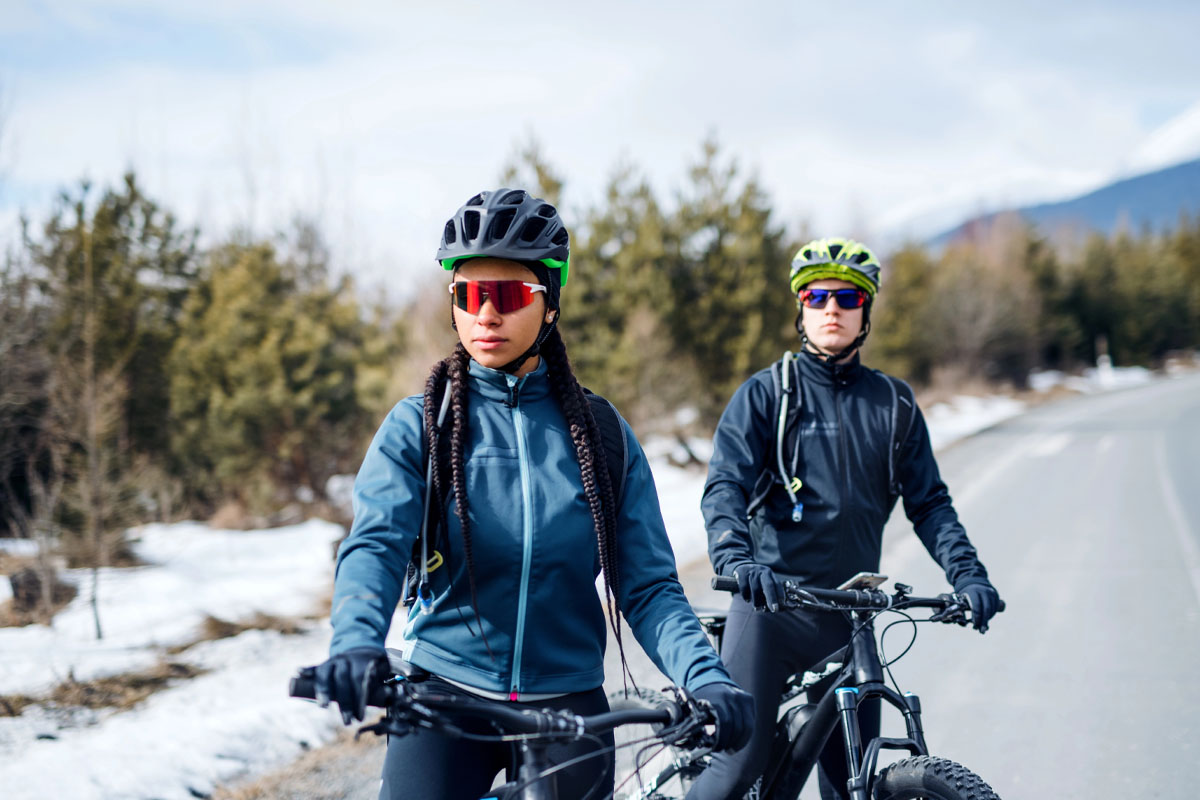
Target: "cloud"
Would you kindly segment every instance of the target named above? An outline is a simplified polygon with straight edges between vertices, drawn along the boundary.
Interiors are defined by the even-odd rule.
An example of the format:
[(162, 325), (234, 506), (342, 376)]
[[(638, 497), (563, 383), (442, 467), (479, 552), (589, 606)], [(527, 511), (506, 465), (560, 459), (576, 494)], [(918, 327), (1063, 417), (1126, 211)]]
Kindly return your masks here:
[[(445, 5), (269, 0), (263, 4), (84, 0), (17, 11), (0, 25), (0, 74), (13, 89), (7, 140), (0, 147), (13, 191), (0, 193), (0, 204), (17, 202), (36, 215), (60, 187), (86, 174), (99, 183), (114, 181), (128, 165), (137, 169), (150, 194), (215, 236), (238, 224), (269, 232), (298, 212), (321, 218), (340, 258), (368, 279), (397, 283), (428, 268), (443, 220), (470, 194), (495, 182), (516, 145), (534, 136), (567, 183), (568, 216), (600, 198), (605, 181), (622, 159), (635, 164), (669, 204), (709, 132), (768, 190), (783, 222), (826, 230), (911, 231), (924, 218), (972, 214), (984, 206), (1055, 198), (1089, 188), (1129, 162), (1129, 152), (1167, 153), (1183, 130), (1166, 126), (1148, 140), (1147, 107), (1176, 111), (1197, 101), (1179, 74), (1200, 59), (1169, 19), (1193, 12), (1100, 6), (1084, 14), (1047, 9), (1031, 24), (1032, 3), (1005, 9), (936, 2), (927, 7), (760, 4), (749, 14), (712, 1), (672, 8), (620, 0), (602, 12), (568, 5), (541, 7), (480, 2)], [(1150, 18), (1169, 56), (1170, 71), (1155, 71), (1155, 60), (1099, 59), (1094, 53), (1120, 51), (1145, 23)]]
[(1134, 151), (1127, 164), (1125, 171), (1131, 175), (1155, 170), (1194, 159), (1200, 158), (1200, 100), (1152, 132)]

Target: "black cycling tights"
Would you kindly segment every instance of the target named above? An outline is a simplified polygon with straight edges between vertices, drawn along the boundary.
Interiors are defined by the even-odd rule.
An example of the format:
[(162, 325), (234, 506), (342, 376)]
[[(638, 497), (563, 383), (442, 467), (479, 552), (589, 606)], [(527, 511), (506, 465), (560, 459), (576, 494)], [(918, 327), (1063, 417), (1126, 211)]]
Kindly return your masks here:
[[(478, 800), (486, 794), (498, 773), (511, 768), (508, 780), (515, 779), (517, 755), (513, 743), (485, 742), (454, 738), (426, 729), (401, 737), (389, 737), (379, 800)], [(589, 796), (596, 799), (609, 797), (613, 790), (611, 755), (598, 755), (557, 773), (559, 797), (580, 800)], [(565, 709), (583, 716), (604, 713), (610, 709), (602, 687), (590, 691), (526, 704), (514, 703), (514, 707)], [(558, 764), (585, 753), (613, 745), (612, 733), (604, 737), (551, 746), (548, 751), (550, 762)], [(495, 736), (497, 732), (485, 723), (468, 729), (473, 733)], [(449, 691), (463, 691), (439, 681)]]
[[(779, 701), (787, 678), (849, 643), (850, 624), (841, 614), (801, 610), (774, 612), (757, 612), (736, 595), (731, 605), (722, 646), (722, 658), (734, 681), (754, 696), (756, 715), (755, 729), (748, 744), (738, 751), (717, 754), (687, 795), (688, 800), (723, 800), (742, 797), (766, 767), (775, 730)], [(840, 724), (831, 736), (820, 756), (823, 796), (845, 797), (848, 775)], [(879, 734), (879, 706), (876, 700), (864, 703), (859, 709), (860, 729), (865, 742)], [(830, 683), (828, 679), (810, 690), (809, 702), (817, 702)]]

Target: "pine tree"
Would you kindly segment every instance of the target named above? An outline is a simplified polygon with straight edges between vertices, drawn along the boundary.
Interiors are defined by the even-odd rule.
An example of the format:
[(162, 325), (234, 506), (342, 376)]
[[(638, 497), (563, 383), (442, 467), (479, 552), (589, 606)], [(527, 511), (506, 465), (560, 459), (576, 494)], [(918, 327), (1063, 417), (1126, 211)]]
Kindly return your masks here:
[(262, 244), (230, 244), (211, 253), (205, 280), (187, 300), (181, 333), (169, 361), (174, 453), (197, 498), (211, 504), (228, 497), (236, 498), (252, 510), (269, 511), (291, 500), (300, 486), (321, 496), (325, 480), (360, 455), (362, 429), (372, 421), (358, 394), (358, 367), (364, 361), (363, 343), (370, 338), (347, 282), (326, 286), (323, 271), (296, 260), (280, 260), (273, 246)]
[(793, 330), (794, 304), (788, 286), (791, 253), (781, 228), (772, 224), (770, 201), (753, 177), (742, 180), (735, 162), (722, 163), (717, 143), (710, 139), (703, 144), (701, 159), (691, 168), (689, 189), (682, 195), (671, 241), (675, 250), (667, 255), (665, 272), (671, 294), (666, 317), (677, 349), (692, 359), (703, 381), (703, 391), (697, 399), (703, 417), (713, 422), (737, 386), (756, 370), (765, 366), (796, 342)]

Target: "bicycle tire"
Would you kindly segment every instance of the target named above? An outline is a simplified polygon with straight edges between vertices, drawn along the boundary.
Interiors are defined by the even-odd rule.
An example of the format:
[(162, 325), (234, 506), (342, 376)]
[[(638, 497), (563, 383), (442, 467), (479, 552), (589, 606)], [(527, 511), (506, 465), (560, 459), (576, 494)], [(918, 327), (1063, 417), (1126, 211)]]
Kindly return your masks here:
[(917, 756), (893, 763), (881, 771), (875, 783), (874, 792), (875, 800), (1000, 800), (993, 789), (977, 775), (962, 765), (946, 759), (928, 756)]
[[(706, 764), (706, 757), (692, 757), (689, 751), (680, 748), (654, 743), (653, 738), (661, 726), (641, 725), (624, 725), (613, 730), (617, 748), (614, 767), (617, 800), (624, 798), (645, 798), (649, 800), (671, 800), (685, 796), (695, 778)], [(608, 699), (612, 711), (662, 707), (663, 696), (657, 692), (640, 689), (610, 693)], [(643, 789), (656, 779), (658, 784), (651, 793)], [(647, 739), (651, 741), (637, 743)]]

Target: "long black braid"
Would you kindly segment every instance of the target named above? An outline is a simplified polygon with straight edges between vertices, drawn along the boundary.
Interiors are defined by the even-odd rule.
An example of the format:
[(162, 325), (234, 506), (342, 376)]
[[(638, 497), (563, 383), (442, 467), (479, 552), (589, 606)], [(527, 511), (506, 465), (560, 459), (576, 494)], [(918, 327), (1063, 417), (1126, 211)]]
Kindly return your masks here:
[[(555, 328), (541, 346), (541, 354), (546, 360), (550, 383), (566, 419), (580, 466), (581, 478), (596, 534), (605, 588), (608, 622), (616, 638), (624, 672), (629, 675), (621, 634), (620, 615), (614, 602), (620, 590), (617, 550), (617, 509), (599, 429), (583, 390), (575, 377), (559, 332)], [(435, 459), (438, 447), (435, 417), (443, 386), (449, 380), (451, 395), (451, 416), (449, 472), (462, 536), (473, 609), (477, 623), (482, 627), (477, 601), (467, 497), (464, 453), (467, 431), (467, 381), (470, 355), (460, 342), (451, 356), (437, 363), (427, 379), (424, 394), (424, 410), (427, 450)], [(433, 470), (433, 497), (442, 497), (445, 478), (440, 465)], [(439, 509), (444, 527), (444, 507), (438, 502)]]
[[(467, 434), (468, 376), (470, 355), (459, 342), (451, 355), (434, 366), (426, 383), (424, 398), (424, 410), (427, 451), (434, 461), (432, 497), (439, 498), (444, 496), (443, 487), (445, 479), (438, 456), (438, 433), (435, 427), (435, 409), (439, 407), (442, 388), (448, 379), (451, 394), (450, 401), (451, 426), (450, 431), (450, 483), (454, 495), (456, 515), (459, 519), (469, 582), (472, 609), (489, 656), (494, 657), (487, 639), (478, 608), (466, 487), (466, 477), (464, 451)], [(438, 510), (445, 531), (444, 507), (439, 500)]]
[(620, 580), (618, 565), (616, 516), (618, 511), (599, 429), (587, 399), (573, 372), (559, 331), (554, 329), (542, 346), (541, 353), (546, 360), (550, 382), (566, 418), (580, 465), (582, 481), (597, 537), (598, 548), (605, 584), (606, 606), (610, 626), (616, 639), (624, 672), (629, 673), (622, 642), (620, 618), (614, 599), (619, 596)]

